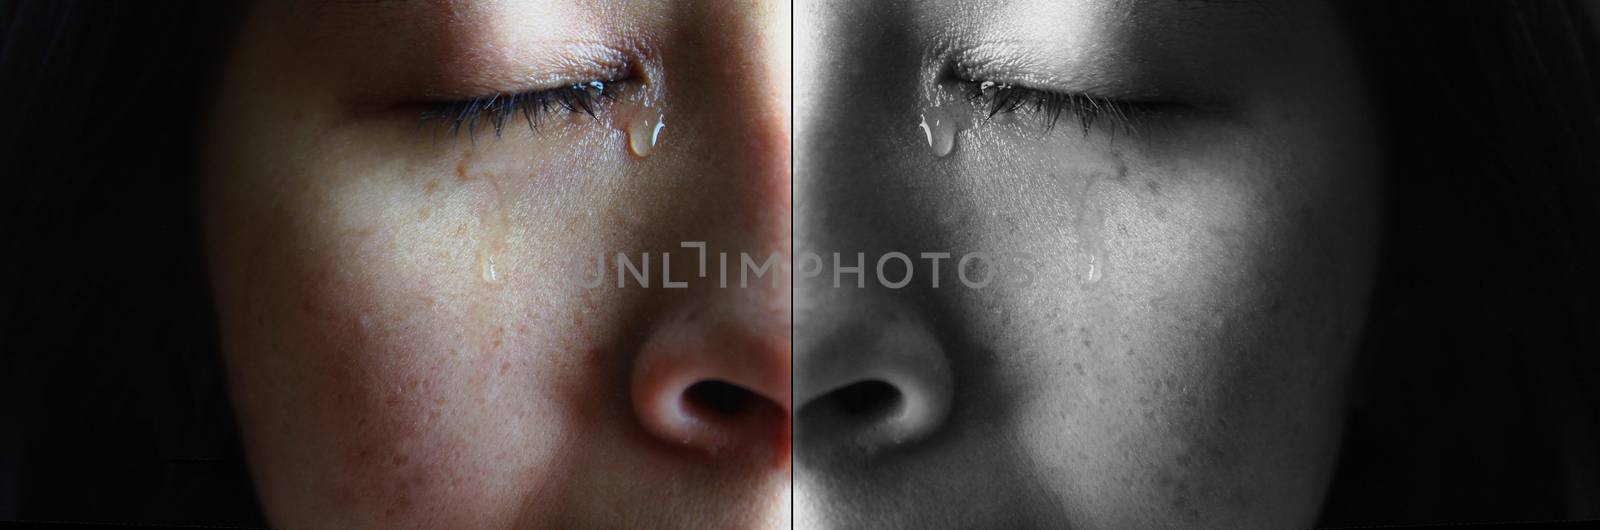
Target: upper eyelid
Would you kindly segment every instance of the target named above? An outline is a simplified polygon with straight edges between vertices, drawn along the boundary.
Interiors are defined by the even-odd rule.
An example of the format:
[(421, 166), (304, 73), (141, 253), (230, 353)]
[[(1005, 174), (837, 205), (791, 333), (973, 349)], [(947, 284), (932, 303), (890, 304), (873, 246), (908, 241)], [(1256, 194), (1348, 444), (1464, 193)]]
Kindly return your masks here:
[(597, 81), (610, 85), (632, 81), (643, 76), (644, 71), (635, 62), (620, 59), (615, 62), (602, 64), (589, 61), (584, 61), (568, 66), (568, 73), (542, 75), (535, 77), (507, 77), (503, 68), (492, 69), (487, 72), (466, 75), (467, 83), (459, 77), (448, 83), (440, 82), (434, 83), (441, 85), (458, 85), (453, 88), (422, 93), (428, 102), (446, 102), (467, 101), (477, 98), (485, 98), (497, 95), (504, 96), (562, 89), (581, 84)]
[(599, 81), (611, 84), (638, 80), (646, 84), (655, 77), (653, 62), (648, 53), (627, 47), (580, 42), (520, 63), (500, 57), (489, 59), (470, 57), (454, 57), (441, 61), (441, 65), (419, 68), (420, 72), (407, 83), (411, 87), (390, 95), (395, 99), (415, 103), (457, 102), (489, 97), (498, 94), (502, 96), (565, 88), (574, 84)]
[(969, 100), (975, 99), (976, 93), (990, 84), (989, 89), (1017, 91), (1030, 96), (1049, 97), (1054, 97), (1100, 103), (1138, 103), (1131, 101), (1125, 101), (1114, 97), (1106, 96), (1091, 92), (1075, 92), (1035, 86), (1020, 82), (1003, 82), (991, 80), (972, 81), (962, 80), (960, 84), (967, 85), (967, 89), (962, 92)]
[(986, 81), (1044, 91), (1063, 92), (1099, 92), (1096, 86), (1080, 86), (1086, 83), (1075, 83), (1042, 73), (1046, 68), (1029, 57), (1007, 54), (1003, 56), (993, 53), (987, 53), (968, 48), (954, 48), (943, 52), (939, 60), (940, 66), (939, 78), (962, 83), (980, 83)]
[[(464, 127), (469, 135), (475, 137), (476, 129), (485, 123), (494, 129), (497, 137), (503, 134), (504, 124), (514, 118), (536, 130), (547, 113), (565, 111), (579, 112), (597, 117), (609, 103), (624, 96), (642, 98), (646, 103), (660, 97), (654, 80), (660, 77), (659, 66), (646, 52), (626, 52), (620, 48), (607, 48), (604, 61), (584, 60), (572, 63), (570, 74), (531, 84), (534, 88), (513, 91), (502, 89), (470, 90), (462, 87), (445, 94), (436, 93), (420, 101), (415, 100), (406, 107), (422, 109), (417, 113), (417, 128), (432, 124), (441, 125), (454, 136)], [(603, 90), (580, 93), (571, 92), (576, 87), (586, 87), (595, 84), (604, 85)], [(507, 80), (486, 85), (515, 85)], [(462, 83), (458, 86), (471, 87), (476, 83)]]
[(1042, 112), (1046, 130), (1052, 130), (1064, 113), (1074, 117), (1086, 136), (1096, 123), (1107, 123), (1114, 129), (1131, 133), (1137, 130), (1135, 126), (1150, 111), (1143, 104), (1118, 100), (1090, 94), (1063, 92), (1033, 87), (1024, 84), (961, 80), (964, 98), (969, 102), (986, 106), (985, 113), (991, 117), (1000, 113), (1025, 109), (1030, 112)]
[(968, 90), (986, 81), (1009, 85), (1033, 98), (1054, 98), (1060, 105), (1059, 112), (1048, 115), (1047, 127), (1053, 127), (1062, 114), (1078, 117), (1082, 126), (1084, 121), (1100, 121), (1131, 134), (1141, 134), (1175, 125), (1174, 120), (1202, 120), (1215, 123), (1248, 124), (1247, 99), (1236, 95), (1224, 96), (1209, 93), (1164, 91), (1155, 89), (1137, 90), (1076, 91), (1021, 81), (1002, 81), (980, 78), (974, 80), (967, 76), (947, 70), (946, 79), (961, 87), (960, 95), (969, 96)]
[(932, 62), (938, 69), (934, 77), (943, 82), (972, 82), (993, 81), (1050, 93), (1078, 95), (1104, 101), (1112, 101), (1143, 105), (1182, 107), (1195, 110), (1224, 111), (1238, 103), (1233, 95), (1155, 75), (1138, 68), (1124, 68), (1102, 58), (1082, 62), (1069, 72), (1060, 72), (1026, 53), (1004, 53), (994, 50), (952, 46), (937, 53)]
[(957, 66), (952, 66), (943, 77), (960, 84), (977, 84), (988, 82), (1036, 92), (1090, 98), (1098, 100), (1153, 103), (1174, 100), (1173, 96), (1151, 88), (1138, 88), (1123, 86), (1112, 86), (1101, 83), (1072, 83), (1023, 74), (1013, 74), (980, 70), (965, 70)]
[(537, 129), (546, 113), (556, 111), (583, 112), (595, 118), (603, 109), (603, 105), (616, 99), (615, 90), (623, 82), (592, 80), (550, 88), (543, 88), (513, 93), (494, 93), (463, 100), (433, 102), (424, 105), (418, 116), (418, 128), (434, 123), (446, 127), (451, 136), (459, 134), (464, 125), (470, 138), (475, 139), (480, 120), (487, 118), (497, 137), (502, 135), (506, 122), (520, 117), (532, 129)]

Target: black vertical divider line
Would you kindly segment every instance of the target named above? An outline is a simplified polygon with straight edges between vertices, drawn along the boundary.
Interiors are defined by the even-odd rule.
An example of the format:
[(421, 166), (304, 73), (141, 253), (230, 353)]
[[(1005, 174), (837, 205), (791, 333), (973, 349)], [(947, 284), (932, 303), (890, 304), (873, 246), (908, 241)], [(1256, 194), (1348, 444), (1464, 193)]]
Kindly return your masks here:
[(797, 295), (794, 232), (796, 207), (795, 202), (795, 143), (796, 119), (795, 96), (796, 92), (795, 51), (795, 0), (790, 1), (790, 88), (789, 99), (790, 113), (789, 122), (790, 146), (790, 209), (790, 279), (791, 283), (790, 332), (791, 363), (790, 377), (791, 381), (790, 398), (790, 530), (795, 528), (797, 518), (795, 500), (797, 495), (795, 455), (798, 450), (796, 439), (798, 410), (801, 404), (796, 401), (795, 388), (797, 384), (795, 373), (797, 375), (795, 343), (795, 300)]

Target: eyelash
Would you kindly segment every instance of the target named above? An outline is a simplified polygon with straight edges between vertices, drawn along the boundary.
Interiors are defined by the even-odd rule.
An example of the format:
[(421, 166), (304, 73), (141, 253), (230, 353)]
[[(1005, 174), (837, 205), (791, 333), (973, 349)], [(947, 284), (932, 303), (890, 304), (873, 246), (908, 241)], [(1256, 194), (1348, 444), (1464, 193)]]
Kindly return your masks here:
[(1056, 92), (991, 81), (963, 81), (967, 86), (964, 92), (968, 101), (982, 106), (987, 117), (991, 118), (1000, 113), (1014, 113), (1021, 109), (1034, 114), (1042, 120), (1046, 131), (1051, 131), (1064, 113), (1070, 111), (1077, 120), (1084, 135), (1087, 136), (1095, 122), (1107, 122), (1113, 131), (1122, 130), (1131, 133), (1139, 118), (1153, 112), (1153, 105), (1111, 99), (1093, 95)]
[[(519, 114), (531, 130), (536, 130), (544, 117), (552, 111), (583, 112), (595, 118), (603, 105), (615, 100), (613, 85), (599, 80), (562, 87), (511, 94), (493, 94), (468, 100), (430, 104), (420, 112), (418, 127), (436, 123), (445, 127), (452, 137), (458, 135), (465, 124), (470, 139), (474, 137), (478, 123), (486, 119), (494, 128), (496, 137), (502, 136), (505, 124)], [(1085, 94), (1063, 93), (989, 81), (964, 81), (967, 101), (981, 105), (987, 117), (1024, 110), (1039, 115), (1047, 131), (1052, 130), (1064, 112), (1071, 110), (1085, 136), (1094, 124), (1103, 120), (1114, 129), (1132, 130), (1135, 119), (1151, 110), (1143, 105)]]
[(616, 83), (596, 80), (557, 88), (543, 89), (511, 94), (494, 94), (476, 97), (470, 100), (427, 104), (418, 117), (418, 128), (433, 125), (445, 128), (452, 137), (457, 136), (465, 125), (469, 138), (474, 138), (479, 123), (484, 122), (494, 128), (496, 138), (501, 136), (508, 121), (514, 122), (519, 115), (531, 130), (536, 130), (550, 112), (586, 113), (592, 118), (602, 111), (604, 105), (615, 100)]

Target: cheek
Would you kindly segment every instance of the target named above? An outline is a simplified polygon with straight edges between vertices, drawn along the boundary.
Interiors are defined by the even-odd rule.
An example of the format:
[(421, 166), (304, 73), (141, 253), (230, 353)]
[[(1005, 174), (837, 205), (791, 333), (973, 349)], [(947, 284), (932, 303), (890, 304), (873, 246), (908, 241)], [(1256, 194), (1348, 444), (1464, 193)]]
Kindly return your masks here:
[[(1355, 347), (1372, 275), (1376, 229), (1373, 152), (1329, 153), (1317, 141), (1294, 142), (1304, 131), (1283, 134), (1287, 144), (1193, 145), (1192, 153), (1264, 152), (1256, 158), (1190, 154), (1179, 167), (1163, 166), (1145, 158), (1074, 152), (1058, 162), (1043, 152), (1028, 159), (1046, 161), (1016, 170), (1027, 184), (1009, 204), (1025, 206), (1011, 225), (1022, 230), (990, 233), (991, 251), (1022, 249), (1037, 257), (1037, 282), (1029, 288), (994, 292), (983, 306), (1007, 308), (1003, 318), (975, 313), (969, 317), (989, 330), (984, 340), (1011, 354), (999, 360), (1008, 380), (1021, 381), (1028, 391), (1016, 391), (1026, 453), (1050, 472), (1055, 489), (1083, 499), (1087, 518), (1140, 526), (1181, 520), (1194, 524), (1231, 520), (1273, 525), (1298, 524), (1315, 513), (1337, 434), (1343, 379)], [(1134, 506), (1126, 501), (1131, 489), (1150, 502)], [(1250, 506), (1278, 506), (1265, 513)]]
[[(237, 212), (213, 215), (220, 256), (213, 260), (224, 349), (240, 421), (266, 508), (280, 524), (305, 523), (311, 515), (340, 513), (354, 521), (404, 520), (424, 514), (471, 527), (494, 523), (521, 503), (514, 494), (538, 486), (573, 419), (567, 416), (586, 372), (572, 369), (589, 342), (581, 322), (552, 323), (553, 315), (584, 313), (561, 310), (588, 303), (534, 280), (559, 277), (509, 234), (522, 224), (501, 190), (482, 177), (358, 178), (371, 175), (348, 166), (333, 169), (285, 171), (291, 176), (235, 175), (242, 181), (295, 183), (260, 199), (239, 204)], [(315, 178), (327, 174), (347, 176), (336, 181)]]

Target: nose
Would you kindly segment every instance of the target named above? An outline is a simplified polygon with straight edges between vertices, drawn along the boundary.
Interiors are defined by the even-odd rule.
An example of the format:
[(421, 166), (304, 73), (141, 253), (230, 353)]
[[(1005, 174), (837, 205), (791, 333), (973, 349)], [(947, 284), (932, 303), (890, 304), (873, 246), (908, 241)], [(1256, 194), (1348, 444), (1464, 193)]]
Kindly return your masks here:
[[(672, 46), (665, 52), (677, 75), (664, 77), (680, 113), (680, 132), (677, 157), (661, 156), (661, 162), (675, 164), (668, 177), (681, 179), (672, 200), (658, 201), (664, 210), (655, 226), (664, 241), (699, 241), (705, 254), (689, 253), (675, 257), (674, 269), (687, 262), (689, 288), (666, 293), (672, 302), (655, 319), (631, 369), (631, 401), (637, 421), (656, 441), (711, 456), (720, 461), (746, 457), (778, 467), (788, 467), (791, 443), (792, 363), (790, 288), (784, 268), (788, 262), (791, 205), (787, 89), (787, 64), (764, 60), (787, 41), (766, 38), (778, 28), (761, 28), (767, 18), (742, 16), (743, 10), (720, 9), (712, 3), (691, 3), (680, 15), (696, 17), (691, 27), (721, 27), (719, 38), (744, 44), (731, 50), (722, 46)], [(773, 270), (746, 268), (746, 259), (762, 267), (775, 255)]]
[(804, 323), (797, 332), (796, 394), (800, 405), (796, 420), (796, 433), (801, 452), (809, 454), (849, 451), (871, 454), (911, 444), (938, 431), (952, 407), (954, 381), (946, 354), (931, 326), (906, 306), (887, 300), (869, 300), (863, 292), (846, 289), (842, 295), (823, 295), (831, 300), (806, 309), (800, 317)]
[(646, 431), (660, 441), (717, 457), (766, 456), (786, 466), (790, 444), (791, 360), (787, 298), (782, 299), (784, 307), (753, 307), (714, 301), (689, 306), (660, 320), (642, 347), (632, 372), (632, 403), (636, 415)]

